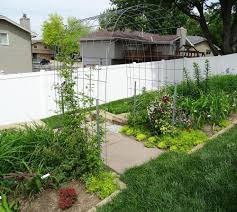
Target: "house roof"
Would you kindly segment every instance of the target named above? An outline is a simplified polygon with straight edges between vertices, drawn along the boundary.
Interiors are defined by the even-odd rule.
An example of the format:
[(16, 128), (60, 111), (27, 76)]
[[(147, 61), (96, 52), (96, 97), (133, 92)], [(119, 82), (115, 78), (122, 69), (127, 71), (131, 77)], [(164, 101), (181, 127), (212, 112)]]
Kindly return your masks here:
[(104, 30), (102, 31), (97, 31), (90, 34), (86, 37), (81, 38), (81, 41), (101, 40), (111, 40), (120, 39), (133, 40), (145, 42), (165, 43), (169, 43), (179, 39), (179, 36), (175, 35), (161, 35), (149, 33), (145, 33), (136, 31), (127, 31), (129, 30), (123, 31), (117, 31), (113, 32)]
[(196, 45), (202, 42), (207, 41), (207, 39), (203, 37), (199, 36), (187, 36), (187, 40), (191, 43), (189, 44)]
[(12, 23), (10, 24), (14, 25), (19, 28), (31, 34), (33, 33), (29, 30), (25, 28), (19, 24), (6, 17), (7, 16), (0, 15), (0, 20), (5, 20), (7, 22)]
[(41, 43), (43, 43), (43, 40), (39, 39), (40, 40), (32, 40), (32, 44)]

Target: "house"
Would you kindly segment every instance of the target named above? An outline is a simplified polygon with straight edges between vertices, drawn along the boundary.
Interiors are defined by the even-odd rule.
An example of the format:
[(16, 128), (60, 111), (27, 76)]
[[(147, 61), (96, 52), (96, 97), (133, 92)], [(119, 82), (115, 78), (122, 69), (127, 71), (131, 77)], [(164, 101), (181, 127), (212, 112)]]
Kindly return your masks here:
[[(213, 56), (213, 54), (208, 43), (207, 39), (203, 37), (199, 36), (187, 36), (186, 41), (186, 48), (190, 50), (195, 51), (203, 52), (205, 56)], [(217, 48), (219, 49), (218, 46)]]
[(32, 72), (32, 60), (31, 43), (31, 39), (33, 35), (30, 28), (30, 20), (24, 15), (20, 20), (20, 24), (17, 23), (4, 16), (0, 15), (0, 72), (5, 74), (18, 73)]
[(33, 59), (45, 59), (50, 60), (54, 59), (54, 51), (51, 50), (48, 45), (44, 44), (42, 40), (32, 40), (32, 55)]
[(112, 32), (103, 30), (94, 32), (90, 34), (86, 37), (81, 38), (80, 43), (80, 54), (82, 58), (84, 65), (110, 65), (127, 63), (136, 62), (143, 62), (156, 61), (164, 59), (171, 59), (185, 57), (196, 57), (205, 56), (205, 53), (193, 48), (187, 49), (187, 30), (181, 27), (177, 29), (177, 33), (174, 35), (160, 35), (156, 34), (124, 30), (126, 31), (118, 31)]

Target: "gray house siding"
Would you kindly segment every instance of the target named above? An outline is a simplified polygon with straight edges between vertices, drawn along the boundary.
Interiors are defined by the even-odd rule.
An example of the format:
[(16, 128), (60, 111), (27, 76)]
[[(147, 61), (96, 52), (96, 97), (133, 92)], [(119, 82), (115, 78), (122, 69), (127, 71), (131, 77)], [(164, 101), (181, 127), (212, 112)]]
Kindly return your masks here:
[(0, 20), (0, 31), (8, 33), (9, 45), (0, 45), (0, 71), (4, 71), (5, 74), (20, 73), (32, 72), (32, 61), (31, 40), (31, 34), (8, 22), (4, 20)]
[(111, 41), (95, 41), (97, 42), (91, 41), (87, 41), (85, 42), (81, 42), (80, 47), (80, 54), (83, 60), (83, 64), (86, 65), (110, 65), (112, 64), (112, 60), (116, 58), (115, 55), (115, 43)]

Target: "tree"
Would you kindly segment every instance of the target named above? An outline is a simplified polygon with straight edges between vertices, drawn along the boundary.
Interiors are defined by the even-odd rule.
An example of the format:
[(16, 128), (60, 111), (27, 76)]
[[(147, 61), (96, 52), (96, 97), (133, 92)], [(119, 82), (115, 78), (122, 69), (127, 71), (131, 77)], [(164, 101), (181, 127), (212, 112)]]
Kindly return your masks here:
[(50, 16), (49, 14), (49, 19), (44, 22), (43, 27), (43, 40), (45, 44), (49, 45), (53, 49), (57, 48), (59, 50), (60, 54), (63, 54), (64, 59), (67, 54), (68, 58), (70, 58), (73, 54), (77, 54), (80, 50), (79, 41), (81, 37), (86, 35), (89, 33), (89, 29), (78, 20), (76, 18), (72, 17), (68, 18), (67, 21), (67, 25), (64, 25), (63, 20), (63, 18), (59, 15), (55, 14), (51, 14)]
[(63, 35), (64, 29), (63, 18), (60, 16), (56, 14), (50, 14), (48, 20), (44, 22), (43, 27), (43, 38), (44, 42), (52, 48), (56, 46), (59, 42), (61, 38), (62, 33)]
[[(140, 1), (136, 0), (127, 1), (123, 0), (110, 0), (115, 6), (106, 11), (102, 15), (100, 19), (100, 24), (101, 28), (105, 29), (114, 30), (121, 30), (128, 29), (147, 32), (163, 34), (167, 34), (176, 33), (176, 28), (180, 26), (185, 26), (188, 20), (188, 16), (179, 11), (177, 8), (171, 8), (167, 9), (161, 4), (154, 5), (150, 3), (147, 5), (145, 0)], [(198, 24), (194, 23), (195, 24), (191, 25), (197, 28)]]

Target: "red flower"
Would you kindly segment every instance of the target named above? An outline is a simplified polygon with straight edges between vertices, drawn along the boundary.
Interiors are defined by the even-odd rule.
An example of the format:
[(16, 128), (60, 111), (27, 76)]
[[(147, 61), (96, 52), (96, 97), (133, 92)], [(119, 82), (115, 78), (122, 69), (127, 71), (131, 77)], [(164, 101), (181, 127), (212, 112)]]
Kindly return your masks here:
[(163, 113), (164, 111), (161, 107), (159, 110), (160, 113)]
[(169, 97), (167, 96), (163, 96), (162, 101), (163, 99), (164, 104), (165, 103), (169, 102)]
[(63, 188), (59, 190), (59, 207), (63, 210), (70, 208), (75, 203), (77, 199), (77, 195), (78, 196), (74, 188)]

